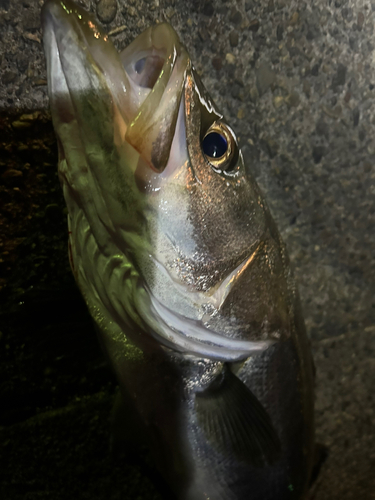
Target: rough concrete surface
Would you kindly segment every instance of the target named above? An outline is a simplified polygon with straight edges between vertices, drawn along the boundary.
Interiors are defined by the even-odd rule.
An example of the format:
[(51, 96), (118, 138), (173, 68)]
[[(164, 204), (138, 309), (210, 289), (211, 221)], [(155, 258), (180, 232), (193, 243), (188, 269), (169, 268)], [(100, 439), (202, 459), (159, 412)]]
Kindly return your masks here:
[[(316, 407), (317, 440), (329, 447), (329, 455), (314, 487), (314, 499), (319, 500), (375, 500), (375, 404), (373, 390), (375, 375), (375, 63), (375, 2), (359, 0), (244, 1), (162, 0), (84, 0), (83, 4), (95, 12), (108, 31), (118, 30), (112, 37), (117, 48), (122, 48), (144, 29), (157, 20), (168, 20), (181, 36), (207, 88), (239, 136), (246, 157), (266, 197), (288, 247), (299, 284), (308, 332), (311, 338), (317, 370)], [(95, 354), (89, 369), (83, 361), (79, 390), (74, 383), (65, 386), (67, 396), (51, 400), (48, 405), (28, 403), (30, 411), (17, 419), (1, 422), (2, 450), (1, 481), (4, 499), (33, 498), (159, 498), (151, 479), (149, 490), (145, 485), (149, 476), (143, 469), (124, 460), (111, 465), (105, 457), (106, 445), (100, 444), (91, 452), (92, 442), (101, 443), (107, 439), (106, 424), (115, 383), (102, 367), (100, 354)], [(2, 131), (14, 131), (16, 144), (21, 143), (23, 130), (34, 127), (32, 118), (21, 115), (48, 108), (45, 67), (41, 43), (40, 14), (41, 2), (30, 0), (0, 0), (0, 103)], [(24, 396), (34, 372), (22, 376), (23, 358), (17, 356), (21, 346), (9, 340), (6, 327), (2, 326), (1, 352), (7, 351), (7, 363), (19, 371), (12, 388)], [(46, 375), (45, 370), (54, 363), (41, 354), (47, 340), (38, 337), (35, 347), (31, 336), (26, 348), (40, 358), (47, 392), (58, 390), (59, 368)], [(56, 178), (52, 173), (51, 160), (37, 159), (41, 175), (53, 175), (48, 191), (61, 201)], [(14, 274), (22, 256), (9, 262), (5, 290), (11, 290)], [(11, 167), (0, 158), (2, 179), (17, 178), (17, 167)], [(87, 469), (85, 459), (94, 452), (104, 454)], [(81, 332), (77, 327), (76, 336), (70, 335), (69, 353)], [(25, 290), (30, 284), (18, 276), (17, 287)], [(39, 230), (48, 233), (56, 229), (42, 224)], [(54, 346), (49, 352), (57, 358), (61, 347)], [(35, 270), (33, 286), (37, 288), (40, 274)], [(44, 214), (55, 221), (54, 207)], [(63, 231), (53, 236), (59, 241), (65, 238)], [(82, 345), (78, 351), (83, 360), (86, 351)], [(27, 450), (31, 445), (33, 460), (28, 459)], [(59, 224), (62, 220), (61, 210), (57, 208)], [(17, 188), (21, 193), (26, 185), (21, 183)], [(56, 337), (56, 343), (65, 338), (62, 334)], [(35, 438), (43, 430), (43, 439)], [(68, 273), (65, 260), (62, 269)]]

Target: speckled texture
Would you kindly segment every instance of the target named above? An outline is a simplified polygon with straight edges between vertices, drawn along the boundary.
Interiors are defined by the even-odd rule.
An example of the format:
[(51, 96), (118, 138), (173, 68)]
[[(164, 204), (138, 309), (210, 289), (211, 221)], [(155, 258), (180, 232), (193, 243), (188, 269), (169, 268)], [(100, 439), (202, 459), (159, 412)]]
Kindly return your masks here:
[[(375, 45), (375, 3), (360, 0), (240, 1), (213, 2), (176, 0), (124, 1), (101, 0), (97, 3), (86, 0), (83, 4), (97, 10), (100, 17), (109, 31), (119, 28), (113, 38), (116, 45), (121, 49), (139, 32), (156, 20), (167, 20), (174, 26), (184, 41), (207, 88), (240, 137), (244, 152), (263, 190), (290, 252), (299, 284), (308, 332), (311, 336), (317, 370), (317, 393), (316, 412), (318, 440), (328, 445), (330, 453), (316, 485), (314, 496), (316, 500), (374, 499), (375, 477), (372, 471), (375, 464), (374, 409), (372, 382), (375, 378), (374, 346), (375, 326), (375, 196), (375, 70), (373, 56)], [(0, 0), (0, 110), (13, 114), (45, 109), (48, 105), (39, 16), (41, 2), (29, 0)], [(48, 498), (48, 491), (29, 492), (28, 498)], [(53, 415), (47, 414), (50, 424), (60, 425)], [(22, 131), (22, 119), (12, 127)], [(1, 176), (9, 167), (1, 161)], [(12, 428), (8, 435), (16, 435), (18, 431)], [(23, 429), (26, 441), (28, 421)], [(25, 497), (7, 494), (9, 499)], [(68, 497), (69, 483), (60, 485), (66, 488)]]

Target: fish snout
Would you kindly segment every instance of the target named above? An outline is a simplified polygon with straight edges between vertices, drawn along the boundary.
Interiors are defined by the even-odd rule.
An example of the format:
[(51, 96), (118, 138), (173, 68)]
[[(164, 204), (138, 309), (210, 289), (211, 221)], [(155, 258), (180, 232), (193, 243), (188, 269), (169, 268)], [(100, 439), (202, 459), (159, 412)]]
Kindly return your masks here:
[(159, 173), (163, 172), (167, 165), (176, 130), (176, 126), (180, 108), (180, 104), (185, 82), (186, 72), (190, 65), (190, 59), (185, 49), (182, 45), (175, 30), (168, 23), (161, 23), (151, 27), (135, 39), (120, 55), (121, 60), (128, 78), (135, 100), (136, 111), (125, 136), (125, 140), (137, 150), (144, 161), (154, 172)]

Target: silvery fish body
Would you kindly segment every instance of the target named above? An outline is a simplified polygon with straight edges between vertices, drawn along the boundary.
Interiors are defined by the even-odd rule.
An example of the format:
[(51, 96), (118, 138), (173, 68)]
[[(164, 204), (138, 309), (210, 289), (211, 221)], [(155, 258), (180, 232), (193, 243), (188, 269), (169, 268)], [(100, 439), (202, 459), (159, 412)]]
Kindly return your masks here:
[(130, 416), (135, 420), (152, 451), (159, 468), (178, 500), (266, 500), (305, 499), (311, 470), (313, 443), (313, 364), (287, 253), (257, 184), (246, 167), (234, 133), (205, 90), (178, 36), (168, 24), (159, 24), (147, 30), (119, 55), (92, 16), (69, 0), (47, 0), (42, 13), (51, 111), (59, 148), (59, 175), (68, 209), (69, 253), (73, 273), (99, 331), (99, 339), (118, 377), (127, 415), (124, 427), (128, 429)]

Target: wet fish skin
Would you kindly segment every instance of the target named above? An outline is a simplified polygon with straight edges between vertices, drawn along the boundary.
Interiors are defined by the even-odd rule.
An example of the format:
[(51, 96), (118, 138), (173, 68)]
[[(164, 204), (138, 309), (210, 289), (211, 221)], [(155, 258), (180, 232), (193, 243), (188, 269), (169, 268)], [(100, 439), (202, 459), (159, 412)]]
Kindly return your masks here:
[[(305, 498), (312, 464), (314, 431), (313, 414), (313, 364), (287, 253), (260, 190), (246, 167), (234, 133), (205, 90), (178, 36), (168, 24), (150, 27), (119, 55), (94, 18), (70, 0), (47, 0), (42, 13), (51, 112), (59, 147), (59, 175), (68, 209), (70, 260), (74, 276), (98, 329), (99, 340), (117, 375), (129, 414), (148, 441), (159, 468), (179, 500), (277, 500)], [(226, 137), (227, 151), (219, 161), (203, 152), (202, 140), (209, 132)], [(129, 423), (129, 442), (135, 436)]]

